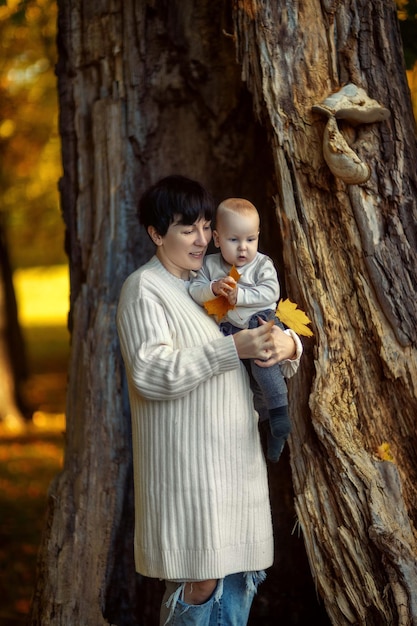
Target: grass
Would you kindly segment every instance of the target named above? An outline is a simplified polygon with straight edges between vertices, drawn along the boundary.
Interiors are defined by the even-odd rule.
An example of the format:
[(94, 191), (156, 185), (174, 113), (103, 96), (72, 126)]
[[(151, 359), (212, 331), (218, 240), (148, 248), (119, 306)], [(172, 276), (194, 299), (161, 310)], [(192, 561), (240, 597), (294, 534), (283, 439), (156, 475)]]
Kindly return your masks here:
[(22, 328), (25, 341), (30, 376), (25, 386), (25, 396), (29, 405), (40, 411), (50, 414), (64, 412), (67, 381), (67, 365), (69, 350), (69, 335), (65, 326), (30, 326)]
[(68, 282), (66, 268), (58, 268), (22, 270), (14, 277), (19, 309), (19, 315), (25, 339), (30, 375), (25, 388), (25, 397), (34, 410), (32, 422), (19, 432), (0, 431), (0, 626), (22, 626), (26, 624), (35, 580), (37, 555), (44, 523), (48, 488), (52, 479), (62, 466), (64, 449), (66, 380), (69, 349), (69, 337), (65, 326), (68, 297)]

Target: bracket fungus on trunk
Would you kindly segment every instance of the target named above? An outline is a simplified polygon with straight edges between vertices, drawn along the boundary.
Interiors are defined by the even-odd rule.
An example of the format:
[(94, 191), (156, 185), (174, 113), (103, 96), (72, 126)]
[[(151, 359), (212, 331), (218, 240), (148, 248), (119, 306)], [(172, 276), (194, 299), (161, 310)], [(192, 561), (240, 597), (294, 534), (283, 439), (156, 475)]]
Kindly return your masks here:
[(349, 145), (339, 129), (335, 118), (330, 116), (326, 125), (323, 137), (323, 155), (326, 162), (333, 175), (341, 179), (348, 184), (360, 184), (365, 182), (369, 179), (371, 172), (369, 165), (363, 162)]
[(363, 124), (367, 124), (384, 121), (390, 116), (390, 111), (368, 96), (364, 89), (358, 87), (352, 83), (348, 83), (338, 91), (333, 93), (322, 102), (312, 107), (313, 111), (324, 115), (328, 118), (323, 137), (323, 155), (326, 162), (333, 175), (339, 178), (348, 184), (362, 184), (369, 179), (371, 172), (370, 166), (363, 162), (348, 143), (338, 126), (337, 119), (343, 120), (354, 127)]

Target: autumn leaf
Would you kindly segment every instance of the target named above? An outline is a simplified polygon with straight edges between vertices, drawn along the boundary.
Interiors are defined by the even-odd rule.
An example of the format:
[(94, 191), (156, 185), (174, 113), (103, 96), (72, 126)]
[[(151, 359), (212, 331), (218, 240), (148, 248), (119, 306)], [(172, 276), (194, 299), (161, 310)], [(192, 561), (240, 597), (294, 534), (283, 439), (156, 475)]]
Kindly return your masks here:
[(241, 276), (234, 265), (233, 265), (229, 273), (229, 276), (233, 278), (236, 282), (238, 282)]
[(276, 315), (280, 321), (299, 335), (310, 337), (313, 336), (313, 332), (306, 326), (312, 322), (303, 311), (297, 308), (297, 304), (292, 302), (288, 298), (285, 300), (280, 300), (276, 311)]
[(391, 462), (395, 462), (395, 460), (391, 452), (389, 443), (385, 442), (384, 442), (379, 446), (377, 448), (376, 455), (382, 460)]
[[(218, 323), (225, 317), (228, 311), (234, 309), (235, 305), (230, 304), (230, 303), (226, 297), (221, 295), (203, 303), (204, 307), (209, 315), (213, 315)], [(239, 281), (240, 275), (235, 266), (233, 265), (229, 273), (229, 275), (237, 282)]]
[(220, 295), (211, 300), (205, 302), (204, 307), (209, 315), (213, 315), (218, 323), (224, 318), (228, 311), (236, 307), (230, 304), (226, 297)]

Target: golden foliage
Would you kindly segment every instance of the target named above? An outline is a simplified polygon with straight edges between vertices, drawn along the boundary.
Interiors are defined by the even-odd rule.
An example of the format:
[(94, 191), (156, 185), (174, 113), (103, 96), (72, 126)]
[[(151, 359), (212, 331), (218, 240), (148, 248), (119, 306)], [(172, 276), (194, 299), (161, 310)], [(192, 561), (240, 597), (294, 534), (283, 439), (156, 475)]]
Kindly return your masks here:
[(18, 315), (20, 324), (24, 327), (31, 326), (52, 326), (59, 325), (66, 326), (69, 307), (69, 274), (67, 265), (42, 267), (20, 268), (13, 272), (13, 282), (18, 304)]
[(4, 2), (0, 1), (0, 36), (2, 44), (0, 71), (0, 142), (2, 153), (2, 184), (0, 192), (0, 212), (6, 214), (7, 235), (12, 265), (16, 267), (62, 263), (67, 261), (64, 249), (64, 226), (59, 206), (58, 182), (62, 174), (61, 149), (58, 125), (57, 79), (54, 70), (57, 58), (56, 39), (57, 3), (53, 0), (33, 0), (26, 2), (11, 0)]
[(280, 300), (277, 308), (276, 315), (281, 322), (299, 335), (310, 337), (313, 336), (313, 331), (306, 325), (311, 323), (311, 321), (303, 311), (297, 308), (298, 304), (291, 302), (288, 298), (285, 300)]
[(377, 448), (376, 453), (379, 458), (384, 461), (395, 462), (395, 460), (391, 452), (389, 443), (385, 442), (384, 442), (379, 446)]

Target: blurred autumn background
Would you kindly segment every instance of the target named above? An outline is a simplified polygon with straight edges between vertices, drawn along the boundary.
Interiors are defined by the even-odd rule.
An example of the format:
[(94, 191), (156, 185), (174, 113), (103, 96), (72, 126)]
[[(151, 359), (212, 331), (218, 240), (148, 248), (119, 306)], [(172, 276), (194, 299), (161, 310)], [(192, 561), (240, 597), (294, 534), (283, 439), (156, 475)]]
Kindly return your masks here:
[[(68, 304), (68, 280), (67, 259), (64, 250), (64, 227), (59, 208), (58, 182), (61, 175), (60, 144), (57, 127), (58, 113), (55, 69), (56, 59), (56, 3), (50, 0), (22, 2), (12, 0), (0, 3), (0, 114), (0, 274), (4, 291), (8, 293), (11, 273), (17, 302), (19, 327), (14, 328), (4, 323), (7, 296), (0, 296), (0, 326), (2, 334), (13, 334), (12, 359), (16, 386), (15, 407), (11, 402), (4, 384), (0, 385), (1, 420), (0, 427), (0, 625), (24, 624), (29, 608), (36, 567), (36, 557), (43, 525), (48, 484), (62, 465), (65, 424), (64, 416), (69, 336), (66, 327)], [(3, 361), (0, 365), (3, 384), (11, 377)]]
[[(0, 484), (0, 626), (24, 625), (29, 608), (35, 575), (37, 553), (43, 525), (48, 485), (62, 465), (65, 433), (65, 399), (69, 338), (66, 325), (69, 295), (67, 259), (64, 249), (65, 230), (59, 207), (58, 183), (61, 175), (60, 144), (58, 132), (58, 108), (55, 70), (57, 5), (53, 0), (24, 1), (0, 0), (0, 146), (1, 156), (0, 179), (0, 278), (13, 303), (15, 293), (18, 325), (12, 328), (4, 323), (5, 297), (0, 295), (0, 333), (8, 335), (15, 386), (14, 399), (7, 398), (0, 382)], [(417, 114), (417, 2), (398, 1), (397, 5), (403, 39), (407, 72), (416, 118)], [(3, 381), (10, 377), (0, 345), (0, 368)]]

